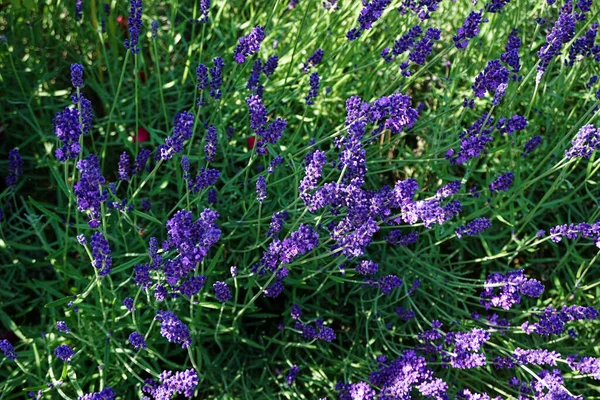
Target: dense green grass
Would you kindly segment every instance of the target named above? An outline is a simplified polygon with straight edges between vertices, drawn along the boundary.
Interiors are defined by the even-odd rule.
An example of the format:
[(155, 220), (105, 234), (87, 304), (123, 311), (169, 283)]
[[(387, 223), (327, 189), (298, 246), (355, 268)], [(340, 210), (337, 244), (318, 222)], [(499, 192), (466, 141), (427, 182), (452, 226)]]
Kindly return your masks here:
[[(442, 28), (442, 34), (426, 64), (414, 69), (411, 78), (401, 77), (397, 62), (385, 63), (379, 53), (419, 21), (415, 15), (397, 13), (394, 0), (376, 24), (357, 41), (348, 41), (344, 34), (355, 25), (361, 2), (340, 0), (341, 8), (333, 13), (323, 8), (320, 0), (303, 0), (291, 11), (285, 1), (213, 1), (209, 24), (194, 22), (199, 16), (198, 1), (145, 1), (140, 55), (134, 56), (123, 48), (124, 33), (116, 18), (129, 15), (128, 2), (112, 0), (105, 33), (101, 33), (102, 2), (85, 1), (83, 21), (73, 20), (74, 1), (18, 1), (0, 6), (0, 31), (8, 40), (0, 45), (0, 175), (6, 175), (8, 150), (17, 147), (24, 159), (24, 172), (15, 190), (5, 189), (0, 195), (4, 218), (0, 223), (0, 322), (19, 355), (17, 362), (0, 359), (0, 399), (24, 398), (28, 391), (44, 390), (45, 398), (73, 398), (111, 385), (122, 398), (139, 398), (143, 381), (164, 371), (195, 368), (199, 375), (198, 398), (251, 399), (262, 398), (335, 399), (335, 383), (366, 381), (383, 353), (391, 360), (418, 343), (417, 334), (431, 328), (431, 320), (441, 320), (446, 330), (465, 331), (482, 324), (471, 319), (471, 312), (483, 312), (478, 299), (488, 273), (521, 269), (547, 287), (541, 299), (527, 299), (510, 311), (495, 310), (512, 324), (505, 335), (495, 333), (485, 349), (489, 365), (471, 370), (443, 369), (434, 361), (432, 367), (448, 384), (451, 398), (461, 388), (507, 397), (519, 395), (507, 383), (511, 376), (533, 382), (537, 366), (498, 371), (490, 364), (495, 356), (505, 356), (517, 348), (546, 348), (568, 354), (599, 356), (598, 322), (573, 323), (580, 337), (525, 335), (520, 327), (537, 307), (572, 305), (597, 306), (600, 290), (597, 247), (588, 239), (552, 243), (548, 237), (536, 238), (536, 232), (559, 224), (597, 221), (599, 217), (598, 159), (565, 159), (564, 153), (581, 125), (598, 124), (596, 90), (585, 88), (590, 77), (600, 73), (600, 64), (589, 59), (565, 66), (569, 43), (536, 86), (537, 52), (558, 15), (559, 5), (550, 6), (544, 1), (513, 0), (500, 14), (488, 14), (489, 21), (463, 52), (455, 48), (451, 39), (467, 14), (484, 6), (462, 0), (446, 1), (421, 26)], [(383, 239), (392, 227), (383, 225), (364, 256), (378, 263), (380, 275), (398, 274), (405, 283), (386, 297), (362, 284), (362, 277), (353, 272), (357, 263), (330, 249), (334, 242), (322, 231), (318, 248), (290, 263), (285, 292), (274, 300), (261, 295), (270, 278), (250, 273), (271, 241), (265, 236), (273, 213), (286, 210), (291, 214), (280, 237), (285, 237), (302, 223), (323, 226), (339, 218), (324, 211), (310, 214), (298, 196), (305, 155), (317, 147), (327, 153), (330, 162), (338, 158), (333, 139), (345, 134), (345, 100), (355, 94), (368, 101), (398, 92), (412, 96), (413, 107), (424, 105), (414, 128), (394, 136), (385, 131), (367, 149), (368, 173), (364, 189), (373, 190), (412, 177), (419, 182), (418, 199), (429, 198), (442, 185), (458, 179), (464, 184), (456, 198), (462, 202), (462, 213), (444, 225), (401, 227), (420, 234), (416, 245), (394, 248)], [(76, 210), (72, 188), (78, 177), (73, 160), (63, 166), (53, 155), (58, 143), (51, 124), (56, 112), (70, 104), (71, 87), (69, 65), (80, 62), (85, 68), (82, 94), (92, 101), (94, 112), (93, 132), (84, 139), (84, 154), (98, 154), (106, 180), (116, 182), (118, 157), (124, 150), (134, 155), (143, 147), (153, 150), (171, 133), (173, 117), (186, 109), (195, 113), (194, 137), (184, 145), (194, 173), (204, 165), (204, 123), (216, 125), (219, 139), (217, 158), (210, 166), (222, 171), (217, 187), (221, 239), (196, 270), (209, 278), (202, 292), (191, 301), (183, 297), (160, 304), (133, 282), (133, 265), (147, 262), (148, 238), (166, 239), (165, 222), (181, 207), (197, 215), (207, 206), (207, 192), (188, 194), (177, 157), (153, 166), (151, 172), (118, 186), (118, 199), (127, 198), (136, 209), (127, 213), (104, 209), (101, 229), (111, 244), (114, 269), (108, 278), (97, 279), (85, 249), (77, 243), (76, 234), (92, 235), (84, 215)], [(258, 24), (267, 26), (259, 57), (279, 56), (279, 67), (270, 79), (262, 78), (269, 118), (286, 117), (288, 125), (281, 142), (269, 147), (270, 156), (259, 157), (246, 141), (255, 134), (249, 128), (246, 84), (252, 64), (233, 63), (235, 42)], [(489, 97), (476, 100), (475, 109), (462, 108), (463, 97), (473, 98), (472, 83), (487, 62), (500, 56), (511, 29), (519, 29), (523, 80), (511, 83), (501, 106), (492, 108)], [(457, 167), (444, 158), (447, 149), (460, 147), (459, 135), (485, 111), (497, 118), (517, 113), (528, 118), (528, 128), (511, 136), (496, 134), (487, 155)], [(210, 66), (217, 55), (225, 59), (223, 98), (198, 109), (195, 70), (199, 62)], [(161, 338), (154, 319), (156, 310), (169, 308), (192, 330), (193, 345), (187, 352)], [(305, 341), (294, 327), (288, 311), (293, 303), (302, 305), (304, 322), (321, 318), (338, 334), (334, 342)], [(304, 104), (310, 78), (300, 70), (303, 63), (319, 47), (326, 53), (318, 68), (322, 87), (313, 107)], [(566, 372), (565, 387), (586, 398), (598, 398), (600, 387), (592, 378)], [(454, 232), (462, 224), (482, 216), (492, 219), (492, 228), (479, 235), (458, 240)], [(510, 191), (490, 195), (487, 185), (500, 174), (511, 171), (516, 175)], [(235, 297), (223, 306), (215, 299), (212, 284), (217, 280), (229, 283)], [(134, 353), (126, 338), (135, 330), (148, 335), (148, 349)], [(53, 356), (56, 345), (68, 343), (77, 351), (70, 365)], [(262, 205), (256, 201), (255, 184), (258, 175), (267, 176), (268, 198)], [(535, 135), (543, 136), (543, 143), (527, 158), (520, 157), (524, 144)], [(595, 3), (586, 21), (577, 24), (577, 38), (599, 17), (600, 9)], [(321, 182), (337, 182), (341, 172), (327, 164)], [(277, 153), (286, 160), (273, 175), (263, 172)], [(399, 306), (415, 311), (416, 318), (404, 323), (394, 311)], [(287, 386), (284, 376), (293, 364), (302, 370), (293, 385)], [(150, 132), (147, 144), (131, 141), (139, 126)], [(127, 313), (121, 302), (128, 296), (136, 298), (136, 312)], [(54, 325), (65, 320), (74, 333), (61, 334)], [(161, 23), (156, 41), (150, 38), (150, 21)], [(415, 278), (422, 282), (414, 297), (407, 292)], [(151, 212), (141, 211), (140, 200), (150, 199)], [(239, 277), (231, 279), (228, 267), (238, 265)], [(475, 198), (467, 192), (474, 184), (483, 194)], [(537, 16), (549, 21), (543, 26), (535, 22)], [(51, 391), (47, 383), (64, 383)], [(228, 126), (236, 131), (229, 141)]]

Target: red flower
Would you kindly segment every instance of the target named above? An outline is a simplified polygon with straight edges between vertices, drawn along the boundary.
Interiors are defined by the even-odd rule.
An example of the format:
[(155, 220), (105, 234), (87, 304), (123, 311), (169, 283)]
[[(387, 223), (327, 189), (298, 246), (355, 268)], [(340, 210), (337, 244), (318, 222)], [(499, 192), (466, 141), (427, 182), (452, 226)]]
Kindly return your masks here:
[(146, 82), (146, 76), (144, 72), (145, 71), (140, 71), (139, 73), (139, 77), (141, 82), (144, 83)]
[(254, 136), (247, 138), (247, 143), (249, 148), (252, 149), (254, 148), (256, 137)]
[(126, 37), (128, 36), (128, 19), (123, 16), (118, 16), (116, 20), (117, 21), (117, 25), (121, 28), (124, 33), (125, 33)]
[(138, 129), (137, 135), (133, 138), (133, 141), (136, 142), (147, 142), (149, 139), (149, 132), (144, 128), (140, 126)]

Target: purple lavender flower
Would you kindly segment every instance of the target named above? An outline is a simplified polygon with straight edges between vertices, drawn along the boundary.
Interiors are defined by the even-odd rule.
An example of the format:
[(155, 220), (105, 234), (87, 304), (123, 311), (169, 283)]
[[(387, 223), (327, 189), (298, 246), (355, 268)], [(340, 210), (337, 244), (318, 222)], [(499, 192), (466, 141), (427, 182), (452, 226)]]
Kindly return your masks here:
[(266, 181), (264, 177), (263, 176), (259, 176), (256, 183), (257, 200), (259, 203), (263, 203), (267, 196), (267, 192)]
[(66, 333), (71, 333), (71, 332), (65, 321), (57, 321), (56, 324), (56, 329), (61, 332)]
[(268, 77), (271, 77), (274, 73), (276, 69), (278, 66), (279, 59), (277, 55), (272, 55), (274, 56), (269, 57), (266, 63), (264, 64), (263, 69), (264, 74)]
[(14, 361), (17, 357), (18, 356), (14, 349), (14, 348), (11, 343), (7, 340), (6, 339), (2, 339), (1, 341), (0, 339), (0, 351), (2, 351), (7, 358)]
[(193, 193), (197, 193), (201, 190), (208, 187), (213, 185), (217, 182), (220, 177), (220, 171), (216, 169), (204, 168), (200, 170), (194, 180), (190, 180), (188, 183), (188, 187)]
[(83, 66), (80, 64), (76, 63), (71, 65), (70, 69), (71, 73), (71, 80), (73, 87), (77, 88), (81, 88), (83, 84)]
[(600, 312), (593, 307), (573, 306), (563, 306), (561, 310), (557, 310), (549, 306), (540, 314), (535, 315), (539, 320), (532, 324), (528, 321), (524, 322), (521, 327), (525, 333), (529, 334), (534, 333), (544, 336), (554, 335), (558, 335), (563, 333), (568, 322), (586, 320), (597, 320), (600, 316)]
[(172, 343), (180, 343), (183, 349), (191, 346), (191, 336), (188, 327), (182, 322), (181, 322), (173, 312), (158, 310), (156, 317), (157, 321), (161, 322), (160, 334)]
[(114, 400), (117, 394), (113, 391), (112, 387), (108, 387), (98, 392), (88, 393), (78, 397), (78, 400)]
[(492, 307), (499, 307), (505, 310), (510, 310), (512, 306), (521, 302), (521, 295), (535, 298), (539, 297), (544, 290), (544, 286), (538, 281), (534, 279), (528, 278), (524, 275), (523, 270), (510, 271), (506, 274), (494, 273), (489, 275), (484, 286), (485, 288), (480, 295), (480, 303), (488, 310)]
[(267, 111), (262, 102), (261, 98), (256, 95), (252, 95), (246, 99), (249, 108), (250, 124), (251, 129), (256, 133), (261, 135), (267, 122)]
[(217, 130), (214, 125), (210, 125), (207, 130), (206, 136), (205, 138), (206, 144), (204, 148), (205, 155), (205, 159), (207, 163), (214, 161), (214, 158), (216, 154), (217, 148)]
[(183, 177), (185, 180), (189, 180), (190, 179), (190, 175), (189, 171), (190, 167), (190, 163), (188, 157), (184, 155), (181, 159), (180, 164), (181, 167), (183, 172)]
[(268, 237), (275, 238), (280, 231), (283, 227), (284, 222), (288, 217), (289, 215), (287, 211), (282, 211), (273, 214), (272, 218), (267, 235)]
[(358, 18), (359, 27), (351, 29), (346, 35), (348, 40), (356, 40), (361, 36), (363, 32), (372, 28), (373, 23), (377, 21), (382, 15), (384, 10), (391, 2), (391, 0), (372, 0), (369, 2), (363, 0), (363, 7)]
[(279, 155), (278, 155), (270, 162), (267, 170), (270, 174), (274, 173), (275, 170), (277, 166), (281, 164), (283, 162), (283, 158)]
[(455, 368), (462, 369), (467, 369), (474, 368), (486, 365), (486, 359), (484, 354), (479, 352), (482, 345), (490, 339), (490, 332), (479, 328), (474, 328), (469, 332), (461, 332), (455, 333), (446, 337), (447, 344), (455, 346), (454, 347), (453, 355), (450, 356), (450, 365)]
[(393, 289), (401, 286), (403, 282), (398, 276), (394, 275), (389, 275), (378, 278), (378, 280), (367, 280), (366, 283), (370, 286), (379, 287), (383, 295), (387, 295), (391, 293)]
[(558, 243), (562, 241), (562, 236), (563, 236), (570, 240), (576, 239), (580, 237), (593, 238), (595, 245), (600, 248), (600, 220), (598, 220), (592, 224), (585, 223), (557, 225), (549, 230), (550, 238), (553, 242)]
[(418, 232), (411, 232), (405, 235), (402, 235), (402, 231), (398, 230), (393, 230), (384, 238), (387, 242), (396, 246), (401, 246), (405, 247), (409, 245), (417, 242), (418, 238)]
[(192, 136), (192, 130), (194, 122), (194, 115), (190, 112), (184, 111), (184, 112), (177, 114), (174, 119), (174, 123), (173, 134), (165, 139), (165, 144), (159, 146), (156, 157), (157, 159), (168, 160), (172, 158), (173, 153), (179, 153), (183, 151), (184, 141), (190, 139)]
[(430, 14), (438, 9), (438, 5), (442, 0), (404, 0), (401, 7), (398, 8), (398, 11), (403, 15), (407, 13), (409, 9), (410, 10), (419, 17), (420, 21), (422, 21), (430, 18)]
[(406, 310), (402, 307), (398, 307), (395, 311), (396, 313), (402, 320), (407, 321), (414, 318), (416, 316), (415, 315), (414, 311), (410, 310)]
[(213, 206), (217, 204), (218, 200), (218, 194), (215, 188), (210, 188), (207, 194), (207, 202), (208, 204)]
[(576, 158), (581, 157), (589, 159), (594, 151), (600, 149), (600, 129), (596, 129), (593, 125), (586, 125), (579, 129), (574, 140), (573, 139), (571, 148), (565, 151), (565, 156), (568, 158)]
[(487, 91), (494, 96), (493, 104), (498, 105), (504, 94), (510, 78), (510, 71), (502, 65), (499, 60), (491, 60), (481, 73), (476, 78), (475, 82), (472, 87), (476, 97), (483, 98)]
[(576, 23), (575, 18), (568, 7), (564, 7), (555, 24), (546, 37), (546, 42), (537, 53), (540, 60), (537, 68), (538, 70), (538, 74), (536, 78), (536, 82), (540, 81), (543, 75), (553, 58), (561, 54), (561, 49), (563, 45), (572, 40), (575, 34), (575, 27)]
[(137, 54), (139, 51), (138, 43), (139, 37), (142, 27), (142, 0), (130, 0), (130, 15), (128, 21), (129, 38), (125, 40), (124, 45), (126, 49), (131, 50), (132, 54)]
[(305, 73), (308, 72), (311, 66), (313, 67), (319, 64), (322, 60), (324, 55), (324, 51), (323, 50), (319, 48), (307, 59), (307, 63), (302, 68)]
[(207, 254), (209, 249), (219, 240), (221, 233), (220, 229), (214, 224), (219, 215), (214, 211), (206, 208), (201, 214), (198, 220), (194, 221), (191, 212), (186, 210), (180, 210), (173, 217), (167, 221), (168, 244), (173, 248), (177, 250), (177, 257), (169, 260), (165, 260), (163, 269), (168, 285), (176, 285), (178, 281), (186, 276), (195, 269), (197, 263), (201, 262)]
[(182, 372), (176, 372), (174, 375), (172, 371), (164, 371), (159, 375), (160, 385), (150, 379), (145, 381), (145, 384), (141, 391), (151, 396), (155, 399), (170, 399), (177, 394), (183, 394), (186, 398), (190, 398), (194, 395), (194, 391), (199, 382), (196, 370), (190, 369)]
[(199, 64), (196, 69), (197, 88), (200, 92), (197, 102), (197, 106), (202, 106), (206, 104), (203, 91), (209, 86), (209, 82), (208, 69), (205, 64)]
[(494, 128), (493, 125), (493, 117), (488, 117), (488, 113), (485, 113), (464, 132), (459, 135), (461, 142), (460, 150), (457, 155), (450, 159), (451, 164), (462, 164), (470, 159), (479, 157), (486, 152), (486, 144), (494, 140), (492, 134)]
[(101, 204), (108, 199), (108, 194), (107, 190), (102, 188), (105, 183), (105, 179), (102, 175), (98, 159), (94, 154), (90, 154), (87, 158), (80, 160), (77, 164), (77, 169), (81, 172), (80, 180), (74, 186), (74, 192), (77, 198), (78, 207), (79, 211), (86, 213), (90, 219), (89, 223), (90, 227), (95, 228), (99, 226), (98, 218), (100, 218)]
[(222, 84), (222, 70), (224, 65), (224, 61), (221, 57), (217, 57), (213, 59), (213, 68), (210, 69), (210, 73), (211, 77), (210, 86), (211, 89), (209, 95), (215, 99), (215, 100), (219, 100), (222, 96), (222, 92), (220, 88)]
[(102, 233), (98, 231), (93, 233), (91, 239), (91, 245), (93, 261), (92, 262), (92, 266), (98, 270), (98, 276), (104, 276), (109, 274), (111, 270), (112, 263), (111, 250), (108, 242), (104, 237)]
[(138, 174), (142, 172), (146, 167), (146, 165), (151, 154), (151, 151), (148, 149), (141, 149), (136, 158), (134, 162), (134, 167), (132, 173), (134, 174)]
[(80, 21), (82, 19), (83, 15), (83, 0), (77, 0), (75, 6), (75, 19), (76, 21)]
[(23, 161), (17, 149), (13, 149), (9, 151), (8, 159), (9, 165), (9, 174), (6, 176), (5, 181), (7, 187), (12, 187), (16, 186), (18, 178), (22, 175), (23, 169)]
[(596, 54), (600, 54), (600, 48), (593, 46), (597, 35), (599, 23), (595, 21), (592, 25), (584, 35), (576, 39), (574, 43), (570, 46), (569, 51), (569, 60), (565, 62), (572, 67), (580, 55), (583, 58), (587, 57), (591, 57)]
[(459, 28), (456, 35), (453, 38), (455, 46), (459, 49), (465, 49), (468, 44), (470, 39), (474, 38), (475, 36), (479, 34), (480, 28), (479, 28), (482, 22), (487, 22), (487, 19), (483, 19), (483, 8), (477, 12), (473, 11), (467, 16), (462, 27)]
[(238, 39), (239, 44), (236, 47), (234, 54), (234, 60), (238, 63), (244, 63), (247, 57), (258, 52), (260, 49), (260, 43), (264, 40), (265, 34), (264, 27), (256, 25), (253, 29), (251, 33)]
[(520, 58), (518, 52), (521, 45), (521, 41), (517, 34), (518, 32), (515, 28), (510, 34), (505, 47), (505, 52), (501, 55), (500, 60), (512, 68), (511, 72), (513, 73), (513, 80), (516, 80), (517, 78), (516, 74), (519, 72), (521, 67), (520, 62)]
[(202, 275), (200, 276), (195, 276), (188, 279), (183, 282), (179, 287), (179, 291), (190, 299), (193, 296), (198, 294), (203, 287), (206, 281), (207, 277)]
[(130, 160), (129, 156), (127, 152), (123, 152), (120, 157), (118, 165), (118, 179), (121, 181), (128, 181), (130, 178), (131, 169), (130, 166)]
[(143, 335), (136, 331), (135, 331), (130, 334), (128, 339), (130, 344), (136, 349), (146, 349), (146, 342)]
[(587, 84), (586, 83), (586, 88), (589, 89), (593, 86), (595, 85), (598, 80), (598, 76), (596, 75), (595, 75), (591, 77), (590, 78)]
[(476, 236), (480, 233), (491, 227), (491, 223), (489, 219), (484, 217), (480, 217), (482, 218), (477, 218), (473, 220), (466, 224), (466, 226), (462, 226), (456, 230), (456, 236), (460, 239), (464, 236)]
[(384, 60), (387, 63), (389, 63), (393, 61), (393, 57), (391, 54), (391, 50), (389, 47), (385, 47), (381, 52), (380, 55)]
[(129, 312), (133, 312), (135, 309), (134, 305), (134, 301), (131, 297), (127, 297), (123, 300), (123, 304)]
[(250, 76), (247, 83), (246, 88), (249, 90), (257, 89), (260, 84), (260, 77), (264, 67), (260, 59), (258, 59), (254, 62)]
[(434, 28), (428, 28), (424, 37), (421, 38), (415, 45), (409, 56), (409, 60), (419, 65), (424, 65), (428, 56), (430, 55), (433, 49), (434, 41), (439, 40), (441, 34), (441, 30)]
[(508, 119), (503, 117), (498, 119), (496, 126), (500, 133), (505, 134), (511, 135), (516, 132), (523, 130), (527, 127), (528, 123), (525, 117), (515, 114)]
[(511, 1), (509, 0), (491, 0), (490, 2), (485, 5), (485, 9), (487, 12), (494, 13), (498, 13)]
[(319, 88), (319, 84), (320, 82), (318, 72), (315, 72), (310, 75), (310, 88), (308, 92), (308, 95), (305, 97), (307, 106), (308, 105), (310, 105), (314, 104), (314, 99), (317, 97)]
[(62, 142), (63, 146), (57, 149), (55, 154), (59, 161), (64, 162), (70, 159), (76, 159), (81, 151), (79, 140), (82, 130), (80, 123), (80, 115), (78, 109), (71, 107), (67, 107), (61, 112), (58, 111), (53, 121), (54, 130), (56, 135)]
[(158, 30), (159, 28), (159, 24), (157, 20), (153, 20), (151, 23), (151, 34), (153, 39), (156, 39)]
[(514, 176), (513, 172), (509, 172), (501, 175), (492, 182), (489, 185), (490, 192), (493, 193), (499, 191), (508, 191), (513, 182)]
[(210, 0), (200, 0), (200, 11), (201, 15), (200, 20), (203, 23), (207, 23), (209, 20), (209, 16), (210, 6), (211, 4)]
[(70, 362), (70, 360), (73, 356), (74, 355), (74, 351), (72, 349), (69, 345), (61, 345), (56, 348), (54, 352), (55, 356), (64, 361), (66, 361)]
[(78, 400), (114, 400), (116, 396), (116, 395), (113, 390), (112, 387), (107, 387), (99, 392), (95, 392), (83, 395), (83, 396), (78, 397)]
[(231, 300), (232, 296), (229, 288), (227, 284), (224, 282), (217, 281), (213, 286), (213, 287), (215, 291), (215, 297), (222, 303), (226, 303), (230, 298)]
[(296, 378), (300, 371), (299, 367), (297, 365), (293, 365), (288, 372), (287, 376), (286, 377), (286, 381), (289, 386), (291, 386)]
[(310, 204), (312, 196), (309, 192), (317, 188), (317, 184), (322, 175), (322, 170), (327, 160), (325, 152), (316, 149), (315, 151), (306, 155), (304, 163), (305, 171), (305, 176), (301, 181), (299, 187), (300, 196), (306, 205)]
[(378, 269), (378, 264), (372, 261), (368, 260), (362, 260), (360, 264), (356, 267), (356, 272), (363, 275), (372, 275), (377, 273)]
[(291, 318), (295, 320), (299, 320), (302, 314), (301, 308), (299, 305), (295, 304), (293, 304), (290, 311)]

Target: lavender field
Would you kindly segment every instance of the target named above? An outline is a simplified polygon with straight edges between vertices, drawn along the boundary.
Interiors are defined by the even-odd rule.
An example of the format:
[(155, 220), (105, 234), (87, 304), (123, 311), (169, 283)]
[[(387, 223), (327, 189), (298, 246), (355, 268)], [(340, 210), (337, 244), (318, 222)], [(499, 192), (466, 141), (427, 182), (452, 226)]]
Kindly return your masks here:
[(600, 101), (600, 4), (587, 0), (70, 0), (18, 0), (0, 5), (0, 399), (309, 399), (314, 400), (495, 399), (600, 399)]

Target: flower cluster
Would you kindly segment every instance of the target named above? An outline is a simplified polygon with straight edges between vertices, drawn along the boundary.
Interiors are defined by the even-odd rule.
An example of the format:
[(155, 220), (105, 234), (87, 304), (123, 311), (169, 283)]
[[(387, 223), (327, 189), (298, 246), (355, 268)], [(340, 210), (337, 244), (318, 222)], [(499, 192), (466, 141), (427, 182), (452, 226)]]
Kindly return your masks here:
[(419, 20), (423, 21), (430, 18), (431, 14), (439, 8), (439, 4), (442, 0), (404, 0), (398, 10), (401, 14), (406, 14), (409, 10), (418, 16)]
[(481, 218), (477, 218), (467, 223), (466, 226), (462, 226), (456, 230), (456, 234), (459, 239), (465, 236), (475, 236), (491, 227), (491, 222), (488, 218), (482, 217)]
[(130, 15), (128, 19), (128, 24), (129, 38), (125, 40), (124, 45), (126, 49), (131, 50), (132, 54), (137, 54), (140, 50), (138, 45), (139, 37), (142, 27), (142, 0), (130, 0)]
[(110, 274), (112, 263), (111, 250), (108, 242), (104, 237), (102, 233), (98, 231), (93, 233), (91, 238), (90, 243), (92, 250), (92, 258), (93, 256), (92, 265), (93, 267), (98, 270), (98, 276), (104, 276)]
[(546, 37), (546, 42), (539, 50), (537, 54), (539, 58), (537, 81), (539, 82), (543, 76), (552, 59), (560, 55), (561, 53), (562, 46), (572, 40), (575, 34), (576, 21), (574, 16), (571, 11), (570, 7), (563, 7), (557, 21)]
[(9, 174), (6, 176), (5, 181), (7, 187), (12, 187), (16, 186), (18, 178), (20, 177), (23, 171), (23, 161), (17, 149), (10, 150), (8, 155), (9, 169)]
[(363, 7), (358, 18), (359, 27), (351, 29), (346, 35), (348, 40), (355, 40), (359, 38), (364, 31), (371, 29), (373, 24), (382, 16), (384, 10), (391, 2), (391, 0), (371, 0), (370, 2), (365, 0), (363, 3)]
[(99, 220), (101, 211), (101, 206), (108, 198), (108, 191), (102, 187), (106, 182), (100, 170), (99, 162), (96, 155), (91, 154), (86, 158), (77, 162), (77, 168), (80, 172), (80, 180), (74, 186), (74, 192), (77, 198), (78, 207), (79, 211), (86, 213), (90, 219), (89, 226), (96, 229), (100, 224)]
[(265, 36), (265, 31), (263, 27), (257, 25), (253, 29), (251, 33), (238, 39), (239, 44), (236, 47), (234, 54), (234, 60), (238, 63), (244, 63), (247, 57), (258, 52), (260, 50), (260, 46)]
[(158, 159), (167, 160), (171, 159), (174, 153), (181, 153), (183, 150), (184, 141), (189, 139), (192, 137), (194, 121), (194, 115), (190, 112), (184, 111), (184, 112), (177, 114), (174, 119), (174, 123), (173, 134), (165, 139), (165, 145), (160, 145), (157, 150), (156, 157)]
[(480, 28), (481, 23), (486, 22), (488, 20), (483, 18), (483, 8), (477, 12), (473, 11), (467, 16), (462, 27), (459, 28), (456, 35), (452, 38), (457, 49), (465, 49), (469, 42), (469, 40), (473, 38), (479, 34)]
[(544, 292), (544, 286), (538, 281), (534, 279), (528, 278), (524, 275), (523, 270), (516, 270), (510, 271), (506, 274), (494, 273), (489, 275), (484, 286), (485, 288), (480, 295), (480, 303), (488, 310), (492, 307), (499, 307), (505, 310), (510, 310), (512, 306), (521, 302), (521, 294), (533, 298), (537, 298)]
[(301, 331), (302, 338), (309, 340), (315, 340), (313, 339), (323, 340), (327, 342), (330, 342), (336, 339), (335, 331), (331, 328), (324, 325), (324, 321), (321, 319), (317, 319), (314, 324), (314, 326), (308, 323), (304, 324), (299, 321), (295, 322), (294, 329)]
[(155, 400), (170, 399), (177, 394), (181, 394), (187, 398), (191, 398), (199, 382), (196, 370), (190, 369), (181, 372), (163, 371), (159, 376), (160, 384), (151, 379), (145, 380), (142, 392), (150, 396)]
[(499, 191), (508, 191), (513, 182), (514, 177), (514, 173), (510, 172), (501, 175), (489, 184), (489, 189), (491, 193)]
[(600, 128), (596, 128), (592, 125), (585, 125), (577, 132), (575, 140), (573, 140), (571, 148), (565, 151), (565, 156), (568, 158), (576, 158), (581, 157), (589, 159), (594, 151), (600, 149)]
[(591, 224), (587, 223), (569, 224), (558, 225), (553, 227), (549, 230), (551, 240), (556, 243), (560, 243), (564, 237), (570, 240), (576, 239), (580, 237), (589, 238), (593, 238), (595, 246), (600, 248), (600, 219)]
[(170, 311), (166, 311), (158, 310), (155, 319), (160, 322), (160, 334), (172, 343), (180, 343), (182, 348), (188, 348), (191, 344), (191, 335), (187, 325), (180, 321), (174, 313)]

